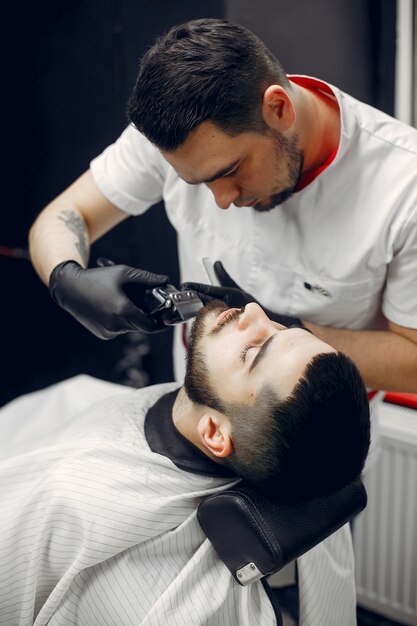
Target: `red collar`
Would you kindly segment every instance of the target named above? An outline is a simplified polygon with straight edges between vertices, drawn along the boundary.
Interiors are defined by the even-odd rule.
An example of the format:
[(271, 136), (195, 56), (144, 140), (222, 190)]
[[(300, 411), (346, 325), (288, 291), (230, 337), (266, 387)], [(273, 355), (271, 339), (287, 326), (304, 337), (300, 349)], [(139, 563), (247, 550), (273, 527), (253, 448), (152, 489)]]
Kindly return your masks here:
[[(325, 83), (317, 79), (305, 76), (292, 76), (288, 76), (289, 80), (311, 91), (317, 91), (319, 90), (335, 98), (335, 95), (331, 88)], [(310, 170), (302, 174), (296, 189), (296, 191), (301, 191), (323, 172), (333, 161), (337, 153), (339, 145), (331, 153), (325, 162), (321, 165), (313, 170)]]

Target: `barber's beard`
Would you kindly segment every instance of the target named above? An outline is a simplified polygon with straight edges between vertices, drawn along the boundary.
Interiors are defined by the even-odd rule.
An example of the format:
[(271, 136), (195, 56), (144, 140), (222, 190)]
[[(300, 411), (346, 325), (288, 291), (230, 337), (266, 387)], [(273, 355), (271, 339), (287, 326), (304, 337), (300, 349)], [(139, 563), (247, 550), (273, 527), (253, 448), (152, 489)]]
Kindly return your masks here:
[(289, 198), (295, 191), (301, 178), (304, 160), (304, 154), (298, 147), (298, 136), (294, 135), (291, 139), (284, 137), (280, 132), (270, 130), (270, 132), (275, 141), (275, 149), (276, 161), (280, 163), (285, 159), (288, 167), (288, 183), (286, 188), (276, 194), (272, 194), (266, 203), (259, 203), (254, 205), (254, 210), (258, 212), (264, 212), (269, 211)]
[(209, 375), (206, 363), (206, 358), (200, 342), (207, 332), (206, 327), (206, 320), (209, 315), (215, 320), (215, 314), (219, 315), (223, 311), (227, 310), (229, 307), (223, 302), (217, 300), (209, 303), (198, 312), (191, 331), (191, 335), (189, 340), (186, 361), (186, 370), (184, 384), (185, 391), (192, 402), (196, 404), (210, 407), (224, 413), (224, 408), (222, 403), (213, 389), (209, 380)]

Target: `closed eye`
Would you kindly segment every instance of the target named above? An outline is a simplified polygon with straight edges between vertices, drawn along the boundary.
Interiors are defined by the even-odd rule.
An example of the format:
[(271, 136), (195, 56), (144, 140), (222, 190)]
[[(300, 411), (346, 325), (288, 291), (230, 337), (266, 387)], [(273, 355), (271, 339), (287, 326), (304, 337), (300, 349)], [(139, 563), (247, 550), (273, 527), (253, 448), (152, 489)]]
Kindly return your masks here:
[(240, 167), (236, 167), (235, 169), (228, 173), (223, 175), (223, 178), (226, 178), (234, 176), (238, 172), (239, 168)]
[(245, 362), (246, 358), (246, 356), (248, 352), (253, 346), (249, 345), (245, 345), (242, 351), (240, 356), (242, 361)]

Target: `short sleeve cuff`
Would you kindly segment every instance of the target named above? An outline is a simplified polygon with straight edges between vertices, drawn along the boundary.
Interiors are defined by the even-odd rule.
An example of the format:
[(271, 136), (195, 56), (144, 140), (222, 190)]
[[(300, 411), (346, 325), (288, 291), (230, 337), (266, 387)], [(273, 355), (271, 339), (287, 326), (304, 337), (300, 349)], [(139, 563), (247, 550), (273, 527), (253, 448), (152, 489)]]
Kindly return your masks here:
[(90, 162), (90, 170), (97, 186), (103, 195), (113, 204), (120, 209), (131, 215), (139, 215), (145, 212), (154, 202), (140, 200), (116, 189), (112, 184), (108, 175), (106, 174), (103, 162), (103, 155), (100, 155)]
[(384, 315), (387, 319), (400, 326), (413, 329), (417, 329), (417, 311), (414, 313), (407, 313), (399, 311), (395, 308), (388, 302), (384, 302), (382, 306), (382, 311)]

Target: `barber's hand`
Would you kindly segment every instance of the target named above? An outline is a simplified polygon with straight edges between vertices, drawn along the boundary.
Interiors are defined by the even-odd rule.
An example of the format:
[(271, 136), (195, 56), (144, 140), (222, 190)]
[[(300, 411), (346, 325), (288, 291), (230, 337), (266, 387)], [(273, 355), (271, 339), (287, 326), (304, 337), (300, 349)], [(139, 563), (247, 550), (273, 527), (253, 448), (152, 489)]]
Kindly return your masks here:
[(182, 290), (192, 289), (196, 291), (198, 295), (204, 304), (214, 300), (222, 300), (232, 308), (234, 307), (238, 308), (242, 307), (251, 302), (257, 302), (263, 309), (270, 319), (288, 327), (293, 326), (298, 326), (303, 327), (302, 321), (298, 318), (282, 315), (271, 311), (262, 306), (252, 295), (242, 290), (226, 271), (220, 261), (214, 262), (214, 269), (217, 277), (221, 285), (221, 287), (198, 283), (187, 282), (182, 284), (180, 288)]
[(50, 276), (49, 290), (54, 301), (73, 316), (96, 336), (102, 339), (110, 339), (118, 335), (131, 331), (157, 332), (166, 328), (161, 321), (156, 321), (147, 314), (146, 299), (146, 291), (158, 286), (166, 285), (170, 277), (153, 273), (125, 265), (117, 265), (106, 259), (97, 259), (98, 268), (84, 269), (75, 261), (66, 261), (56, 266)]

